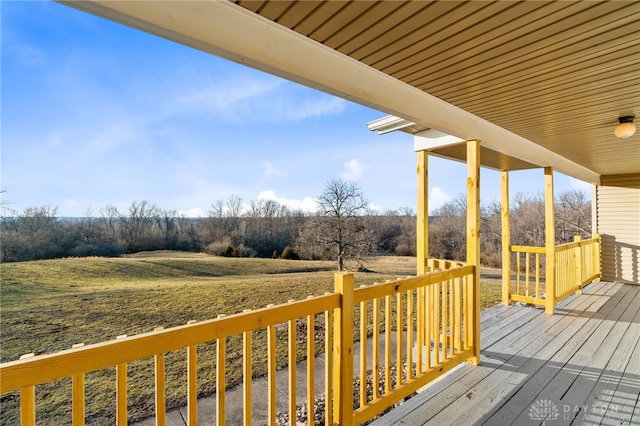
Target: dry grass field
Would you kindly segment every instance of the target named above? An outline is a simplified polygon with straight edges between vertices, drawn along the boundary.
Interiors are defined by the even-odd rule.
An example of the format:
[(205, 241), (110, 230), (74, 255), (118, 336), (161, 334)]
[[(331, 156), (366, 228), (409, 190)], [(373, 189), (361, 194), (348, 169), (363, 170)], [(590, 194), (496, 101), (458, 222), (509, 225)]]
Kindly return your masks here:
[[(157, 327), (171, 327), (184, 324), (188, 321), (211, 319), (220, 314), (230, 314), (321, 294), (333, 289), (334, 262), (244, 258), (224, 258), (191, 253), (171, 252), (149, 252), (118, 258), (77, 258), (0, 264), (1, 339), (0, 354), (2, 362), (14, 360), (24, 353), (49, 353), (67, 349), (77, 343), (90, 344), (112, 339), (121, 334), (133, 335), (150, 331)], [(113, 403), (115, 396), (114, 371), (105, 370), (87, 374), (88, 424), (113, 424)], [(37, 387), (38, 414), (39, 424), (66, 424), (70, 418), (70, 379)], [(130, 364), (129, 413), (131, 421), (153, 414), (152, 359)], [(415, 257), (377, 257), (365, 264), (371, 272), (356, 272), (357, 286), (415, 274)], [(172, 353), (167, 356), (167, 406), (183, 404), (186, 385), (184, 377), (184, 353)], [(215, 344), (199, 346), (199, 393), (203, 395), (215, 392)], [(500, 301), (500, 272), (496, 270), (482, 270), (481, 297), (483, 309)], [(17, 424), (17, 394), (6, 394), (0, 398), (0, 424)], [(240, 358), (241, 341), (228, 342), (229, 360)], [(228, 385), (239, 383), (241, 375), (228, 365)], [(258, 334), (253, 345), (260, 345), (265, 340)], [(260, 375), (259, 369), (253, 374)]]

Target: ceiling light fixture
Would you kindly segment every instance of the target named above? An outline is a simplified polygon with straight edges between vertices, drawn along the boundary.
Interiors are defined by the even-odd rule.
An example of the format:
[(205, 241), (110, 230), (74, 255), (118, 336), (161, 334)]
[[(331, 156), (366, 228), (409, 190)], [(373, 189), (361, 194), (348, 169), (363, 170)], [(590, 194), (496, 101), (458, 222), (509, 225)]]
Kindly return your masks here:
[(618, 118), (619, 124), (615, 127), (614, 131), (614, 135), (619, 138), (627, 138), (633, 135), (636, 131), (636, 127), (634, 123), (635, 116), (622, 116)]

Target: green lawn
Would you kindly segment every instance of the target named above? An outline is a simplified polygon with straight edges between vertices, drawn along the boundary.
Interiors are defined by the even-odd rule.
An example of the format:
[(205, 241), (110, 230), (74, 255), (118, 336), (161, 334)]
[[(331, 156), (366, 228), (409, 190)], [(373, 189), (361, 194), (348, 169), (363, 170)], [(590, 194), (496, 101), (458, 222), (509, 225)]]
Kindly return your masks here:
[[(67, 259), (0, 264), (1, 339), (0, 356), (3, 362), (13, 360), (26, 353), (49, 353), (66, 349), (77, 343), (90, 344), (112, 339), (121, 334), (132, 335), (150, 331), (159, 326), (166, 328), (184, 324), (188, 321), (211, 319), (220, 314), (229, 314), (305, 298), (310, 295), (320, 295), (333, 289), (334, 262), (233, 258), (222, 258), (190, 253), (152, 252), (117, 258), (97, 258)], [(113, 406), (115, 398), (114, 370), (87, 374), (88, 424), (113, 424)], [(38, 424), (60, 424), (69, 422), (70, 379), (37, 387)], [(130, 364), (129, 377), (130, 421), (153, 414), (152, 359)], [(403, 257), (383, 257), (373, 259), (366, 265), (373, 273), (356, 273), (356, 286), (415, 274), (415, 259)], [(186, 384), (184, 376), (184, 352), (167, 355), (167, 406), (184, 404)], [(203, 395), (215, 392), (215, 345), (199, 345), (199, 392)], [(494, 305), (500, 298), (500, 280), (492, 275), (482, 280), (482, 307)], [(2, 395), (0, 424), (16, 424), (17, 398), (15, 394)], [(238, 383), (242, 378), (230, 367), (241, 358), (241, 341), (232, 338), (228, 344), (229, 384)], [(256, 333), (254, 345), (263, 345), (263, 333)]]

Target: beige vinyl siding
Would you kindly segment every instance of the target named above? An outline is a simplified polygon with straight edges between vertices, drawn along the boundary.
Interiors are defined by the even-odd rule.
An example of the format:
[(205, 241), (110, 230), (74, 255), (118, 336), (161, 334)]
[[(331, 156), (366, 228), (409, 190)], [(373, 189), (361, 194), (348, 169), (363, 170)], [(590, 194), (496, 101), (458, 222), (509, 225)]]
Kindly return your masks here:
[(640, 283), (640, 174), (631, 174), (629, 175), (611, 175), (602, 177), (602, 185), (596, 188), (596, 198), (597, 228), (602, 237), (601, 256), (603, 280), (633, 283)]

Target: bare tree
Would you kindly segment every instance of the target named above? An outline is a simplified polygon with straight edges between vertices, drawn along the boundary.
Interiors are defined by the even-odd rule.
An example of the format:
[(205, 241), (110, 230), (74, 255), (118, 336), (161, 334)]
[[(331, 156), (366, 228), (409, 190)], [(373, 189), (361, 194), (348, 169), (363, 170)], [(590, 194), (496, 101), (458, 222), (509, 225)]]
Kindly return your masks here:
[(102, 217), (102, 221), (104, 225), (108, 230), (112, 241), (116, 241), (118, 237), (119, 218), (121, 215), (119, 211), (115, 206), (108, 204), (100, 210)]
[(317, 215), (308, 221), (301, 233), (298, 246), (313, 257), (336, 259), (338, 270), (344, 270), (346, 260), (360, 261), (372, 252), (374, 243), (373, 234), (360, 215), (367, 207), (368, 203), (357, 184), (340, 179), (333, 179), (326, 184), (325, 189), (317, 199), (318, 207)]
[(129, 208), (128, 215), (121, 215), (120, 219), (122, 238), (123, 239), (128, 251), (133, 252), (134, 251), (154, 249), (154, 233), (158, 215), (158, 208), (153, 204), (146, 201), (139, 202), (133, 202)]
[(556, 241), (562, 243), (571, 241), (576, 235), (586, 238), (590, 238), (592, 234), (591, 207), (591, 202), (587, 200), (585, 192), (576, 190), (570, 190), (559, 195), (556, 199), (555, 213), (556, 215)]
[(203, 222), (200, 231), (200, 244), (205, 247), (212, 243), (219, 244), (223, 242), (229, 246), (238, 246), (243, 244), (244, 222), (242, 217), (244, 209), (241, 198), (234, 194), (230, 196), (227, 200), (218, 200), (212, 204), (206, 219)]
[(1, 224), (2, 238), (1, 251), (2, 262), (54, 258), (59, 256), (63, 253), (62, 240), (63, 235), (60, 229), (60, 223), (57, 217), (57, 207), (46, 205), (38, 207), (30, 207), (21, 212), (14, 211), (8, 216), (4, 216)]
[(465, 254), (466, 234), (466, 221), (465, 217), (466, 207), (466, 201), (459, 195), (456, 199), (449, 201), (438, 208), (432, 213), (433, 217), (429, 225), (429, 247), (430, 255), (435, 257), (456, 260), (464, 259)]

